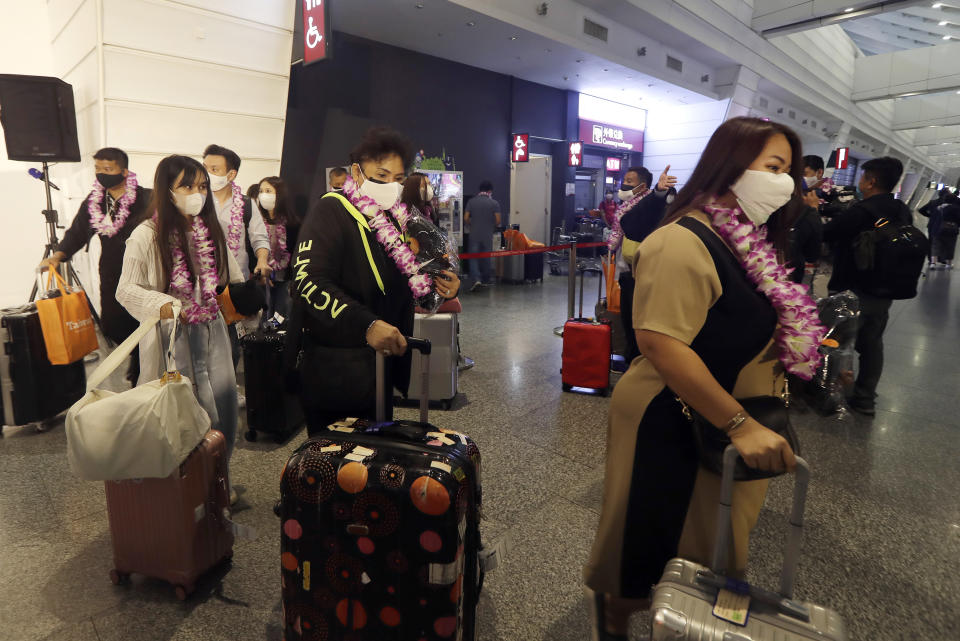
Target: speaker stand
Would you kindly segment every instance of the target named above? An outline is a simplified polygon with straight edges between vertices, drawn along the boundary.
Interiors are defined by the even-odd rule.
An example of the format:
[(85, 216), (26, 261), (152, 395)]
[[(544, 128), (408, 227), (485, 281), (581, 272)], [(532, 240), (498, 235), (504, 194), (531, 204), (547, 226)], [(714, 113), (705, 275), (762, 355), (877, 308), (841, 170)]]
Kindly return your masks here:
[[(47, 208), (41, 212), (45, 219), (47, 228), (47, 243), (40, 263), (56, 253), (59, 243), (57, 229), (64, 229), (59, 225), (58, 212), (52, 208), (52, 196), (49, 178), (48, 162), (43, 162), (43, 180), (45, 187)], [(84, 289), (78, 275), (70, 261), (65, 261), (65, 271), (61, 265), (61, 274), (69, 285)], [(87, 301), (91, 316), (96, 326), (110, 348), (114, 345), (110, 338), (104, 334), (101, 320), (88, 295)], [(30, 296), (30, 302), (35, 301), (39, 291), (39, 283), (35, 280)]]

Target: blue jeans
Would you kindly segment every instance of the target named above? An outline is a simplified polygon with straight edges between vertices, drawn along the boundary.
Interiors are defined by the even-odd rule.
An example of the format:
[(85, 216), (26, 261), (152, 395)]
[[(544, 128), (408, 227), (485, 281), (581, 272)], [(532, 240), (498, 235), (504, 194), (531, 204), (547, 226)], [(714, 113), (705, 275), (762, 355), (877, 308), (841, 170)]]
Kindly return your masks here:
[[(492, 265), (491, 258), (481, 258), (477, 259), (470, 259), (469, 271), (472, 278), (476, 281), (481, 281), (485, 283), (492, 283)], [(484, 252), (488, 252), (492, 251), (493, 239), (493, 235), (476, 237), (472, 233), (469, 238), (468, 249), (468, 253)]]
[(179, 327), (176, 343), (177, 368), (192, 381), (199, 403), (211, 418), (211, 428), (224, 434), (227, 445), (227, 462), (231, 457), (237, 435), (239, 412), (235, 370), (232, 364), (230, 339), (227, 332), (234, 329), (226, 326), (220, 315), (214, 321), (193, 325), (184, 324)]

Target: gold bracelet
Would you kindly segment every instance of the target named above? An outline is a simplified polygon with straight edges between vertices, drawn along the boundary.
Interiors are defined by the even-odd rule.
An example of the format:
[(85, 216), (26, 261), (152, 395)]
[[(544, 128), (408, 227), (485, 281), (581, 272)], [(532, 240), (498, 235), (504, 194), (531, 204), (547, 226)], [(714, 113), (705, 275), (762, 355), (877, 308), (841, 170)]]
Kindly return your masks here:
[(748, 418), (747, 414), (741, 409), (733, 418), (720, 428), (728, 437), (733, 431), (741, 426)]

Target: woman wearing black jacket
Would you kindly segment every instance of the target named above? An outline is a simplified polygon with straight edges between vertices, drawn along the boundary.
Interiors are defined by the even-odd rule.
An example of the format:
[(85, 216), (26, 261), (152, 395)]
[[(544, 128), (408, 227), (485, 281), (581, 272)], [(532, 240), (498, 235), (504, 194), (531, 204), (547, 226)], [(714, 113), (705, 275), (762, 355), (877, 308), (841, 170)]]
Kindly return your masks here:
[(938, 207), (940, 220), (938, 232), (936, 236), (937, 256), (947, 269), (951, 269), (957, 242), (958, 233), (960, 233), (960, 198), (952, 194), (944, 196), (943, 203)]
[(373, 417), (376, 411), (374, 349), (388, 356), (386, 396), (389, 415), (393, 387), (405, 391), (409, 383), (410, 366), (405, 338), (413, 331), (414, 296), (422, 296), (434, 289), (445, 298), (455, 298), (461, 282), (452, 271), (435, 280), (417, 272), (415, 260), (402, 238), (407, 208), (398, 204), (405, 172), (411, 158), (410, 146), (400, 134), (387, 128), (370, 129), (351, 155), (352, 166), (342, 194), (327, 194), (311, 208), (301, 228), (293, 264), (295, 291), (295, 313), (303, 321), (302, 354), (299, 367), (302, 398), (310, 435), (345, 417)]

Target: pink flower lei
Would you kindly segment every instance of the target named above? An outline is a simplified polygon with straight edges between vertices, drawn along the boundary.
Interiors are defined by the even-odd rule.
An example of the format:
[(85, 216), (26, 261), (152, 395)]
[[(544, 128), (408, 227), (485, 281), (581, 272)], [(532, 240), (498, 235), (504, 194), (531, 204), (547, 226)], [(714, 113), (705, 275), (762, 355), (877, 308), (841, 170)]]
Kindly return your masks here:
[(101, 204), (104, 200), (106, 190), (100, 182), (95, 180), (92, 190), (87, 200), (87, 207), (91, 226), (98, 234), (109, 237), (115, 236), (124, 225), (130, 213), (130, 207), (136, 199), (138, 183), (134, 172), (129, 171), (125, 181), (125, 192), (118, 201), (117, 211), (111, 220), (102, 210)]
[[(416, 299), (432, 292), (433, 280), (429, 275), (419, 273), (419, 267), (414, 254), (404, 240), (401, 232), (374, 200), (359, 193), (358, 186), (352, 176), (348, 176), (343, 186), (343, 194), (368, 220), (369, 226), (375, 233), (378, 242), (381, 246), (394, 261), (398, 268), (408, 279), (408, 286)], [(390, 211), (401, 227), (404, 230), (409, 216), (406, 205), (398, 202)]]
[(818, 349), (826, 333), (819, 319), (816, 305), (804, 286), (790, 281), (788, 271), (778, 261), (776, 248), (766, 237), (765, 233), (750, 222), (742, 223), (739, 217), (740, 208), (730, 209), (709, 205), (703, 208), (712, 218), (714, 228), (737, 255), (749, 278), (768, 299), (776, 310), (779, 322), (775, 335), (781, 361), (787, 371), (804, 380), (811, 380), (820, 361)]
[(605, 220), (611, 229), (611, 234), (608, 240), (608, 248), (611, 253), (616, 252), (620, 247), (624, 237), (624, 233), (619, 220), (638, 203), (644, 198), (651, 193), (651, 189), (645, 189), (629, 200), (622, 203), (617, 208), (612, 216), (605, 214)]
[[(231, 214), (227, 237), (227, 244), (231, 252), (234, 256), (238, 255), (241, 247), (241, 241), (243, 229), (243, 211), (244, 205), (242, 192), (239, 186), (235, 182), (231, 182), (232, 196)], [(214, 193), (212, 196), (216, 197)]]
[[(219, 312), (219, 305), (216, 298), (219, 279), (214, 244), (210, 241), (209, 231), (200, 216), (192, 216), (190, 239), (199, 272), (200, 300), (198, 304), (195, 289), (195, 281), (187, 265), (187, 257), (183, 249), (184, 243), (176, 234), (172, 243), (172, 269), (169, 288), (172, 295), (181, 301), (186, 322), (190, 324), (198, 324), (214, 320)], [(157, 214), (153, 218), (156, 225)]]

